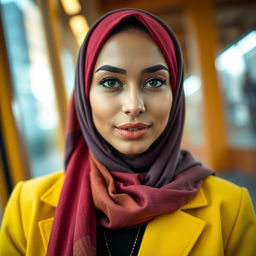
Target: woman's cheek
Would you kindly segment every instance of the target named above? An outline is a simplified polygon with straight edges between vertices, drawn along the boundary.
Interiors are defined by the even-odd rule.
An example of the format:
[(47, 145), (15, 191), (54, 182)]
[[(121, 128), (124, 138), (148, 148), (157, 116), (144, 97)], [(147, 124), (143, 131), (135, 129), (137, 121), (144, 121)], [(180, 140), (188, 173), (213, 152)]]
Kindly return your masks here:
[(94, 121), (96, 126), (97, 126), (98, 123), (98, 126), (103, 125), (108, 123), (112, 120), (116, 113), (117, 105), (115, 100), (112, 99), (114, 98), (107, 95), (97, 94), (98, 95), (92, 94), (90, 98), (91, 103), (91, 107)]
[(148, 105), (150, 109), (149, 111), (152, 113), (154, 113), (154, 116), (159, 118), (160, 119), (167, 119), (168, 122), (168, 120), (172, 104), (172, 94), (168, 91), (166, 92), (164, 92), (159, 95), (155, 97), (150, 99), (150, 104), (148, 104)]

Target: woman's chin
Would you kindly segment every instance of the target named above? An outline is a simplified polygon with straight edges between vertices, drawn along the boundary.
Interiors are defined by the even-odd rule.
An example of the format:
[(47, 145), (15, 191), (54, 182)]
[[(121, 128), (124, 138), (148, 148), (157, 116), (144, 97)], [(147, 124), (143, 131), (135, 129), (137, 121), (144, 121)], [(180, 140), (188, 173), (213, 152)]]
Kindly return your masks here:
[(148, 145), (148, 147), (144, 147), (122, 148), (115, 148), (115, 149), (119, 154), (123, 155), (128, 158), (136, 158), (145, 152), (149, 147)]

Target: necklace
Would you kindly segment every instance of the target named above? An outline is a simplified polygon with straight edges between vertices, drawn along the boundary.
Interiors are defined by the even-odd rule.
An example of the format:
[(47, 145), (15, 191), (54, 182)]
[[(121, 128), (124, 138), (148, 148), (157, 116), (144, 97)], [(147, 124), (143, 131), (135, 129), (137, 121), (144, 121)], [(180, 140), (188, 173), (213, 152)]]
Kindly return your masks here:
[[(130, 256), (132, 256), (137, 242), (138, 238), (141, 228), (142, 227), (139, 227), (135, 237), (131, 251), (129, 255)], [(102, 233), (104, 233), (104, 237), (106, 246), (108, 253), (109, 256), (112, 256), (111, 251), (110, 253), (109, 243), (107, 239), (107, 237), (105, 231)]]

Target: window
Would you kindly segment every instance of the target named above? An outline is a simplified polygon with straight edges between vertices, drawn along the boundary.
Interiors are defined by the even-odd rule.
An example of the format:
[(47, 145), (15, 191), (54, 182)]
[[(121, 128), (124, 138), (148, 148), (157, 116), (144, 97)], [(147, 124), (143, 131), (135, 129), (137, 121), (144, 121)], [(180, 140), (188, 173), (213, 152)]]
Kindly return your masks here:
[(2, 20), (7, 48), (13, 84), (12, 92), (13, 96), (12, 107), (15, 119), (26, 146), (32, 177), (38, 176), (53, 172), (62, 169), (62, 159), (60, 145), (60, 131), (53, 80), (50, 68), (46, 43), (40, 10), (36, 3), (31, 0), (4, 0), (1, 2), (2, 16)]

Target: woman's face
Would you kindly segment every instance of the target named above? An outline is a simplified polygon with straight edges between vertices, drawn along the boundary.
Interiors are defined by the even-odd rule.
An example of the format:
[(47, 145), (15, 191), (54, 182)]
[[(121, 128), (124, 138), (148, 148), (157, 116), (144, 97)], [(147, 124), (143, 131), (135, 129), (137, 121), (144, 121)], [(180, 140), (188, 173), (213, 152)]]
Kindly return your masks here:
[(118, 151), (129, 156), (133, 156), (145, 152), (150, 146), (160, 135), (167, 125), (172, 103), (172, 95), (169, 72), (166, 62), (160, 50), (148, 34), (135, 29), (131, 29), (114, 35), (106, 42), (100, 52), (95, 65), (89, 97), (92, 111), (93, 120), (96, 128), (100, 135)]

